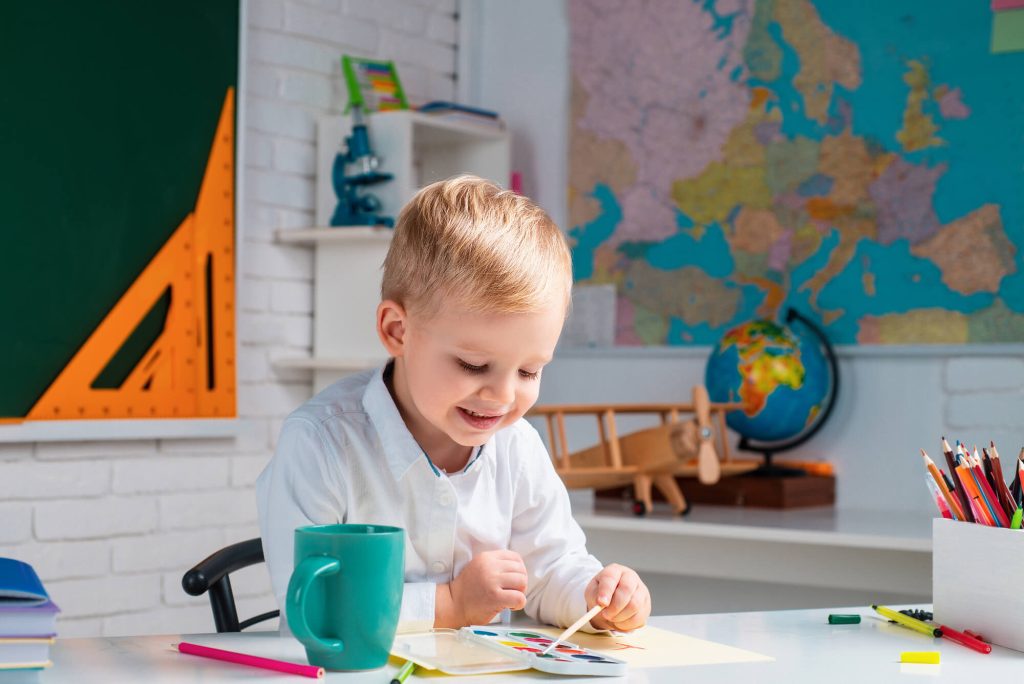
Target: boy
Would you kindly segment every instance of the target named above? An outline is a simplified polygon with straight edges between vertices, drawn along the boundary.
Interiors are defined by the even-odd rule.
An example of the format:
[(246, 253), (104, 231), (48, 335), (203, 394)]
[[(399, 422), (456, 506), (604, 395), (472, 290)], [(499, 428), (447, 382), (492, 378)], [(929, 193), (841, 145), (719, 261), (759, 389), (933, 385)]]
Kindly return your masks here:
[(590, 623), (592, 629), (632, 630), (644, 625), (650, 613), (650, 593), (635, 572), (620, 565), (603, 566), (585, 550), (585, 537), (571, 515), (568, 497), (537, 432), (522, 417), (537, 399), (542, 368), (551, 360), (570, 302), (571, 260), (564, 238), (547, 214), (531, 201), (479, 178), (465, 176), (434, 184), (420, 191), (401, 212), (384, 266), (381, 301), (377, 313), (377, 332), (391, 359), (383, 369), (345, 377), (306, 403), (285, 420), (275, 455), (257, 482), (260, 527), (267, 562), (284, 621), (284, 597), (293, 565), (293, 530), (300, 525), (347, 522), (392, 525), (406, 528), (406, 567), (400, 630), (490, 623), (503, 609), (524, 609), (532, 618), (565, 627), (597, 603), (606, 607)]

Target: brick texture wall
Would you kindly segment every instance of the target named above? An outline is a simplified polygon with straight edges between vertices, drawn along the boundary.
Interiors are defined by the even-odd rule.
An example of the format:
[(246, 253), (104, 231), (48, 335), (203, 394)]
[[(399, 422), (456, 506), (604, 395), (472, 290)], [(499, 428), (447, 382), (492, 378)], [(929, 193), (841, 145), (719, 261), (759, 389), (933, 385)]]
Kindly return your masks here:
[[(211, 631), (213, 624), (207, 599), (188, 597), (180, 587), (181, 576), (194, 562), (226, 544), (257, 536), (254, 481), (271, 455), (283, 417), (311, 395), (311, 379), (301, 372), (277, 372), (269, 361), (276, 356), (310, 353), (312, 333), (312, 250), (273, 243), (273, 230), (314, 225), (315, 123), (321, 114), (341, 111), (347, 99), (340, 69), (341, 53), (394, 59), (410, 102), (455, 98), (457, 0), (246, 0), (244, 7), (244, 96), (241, 100), (245, 165), (238, 176), (245, 203), (238, 218), (240, 273), (238, 324), (239, 436), (235, 439), (185, 439), (0, 445), (0, 554), (33, 562), (63, 612), (58, 626), (61, 637)], [(233, 582), (242, 618), (275, 607), (263, 566), (242, 571)]]

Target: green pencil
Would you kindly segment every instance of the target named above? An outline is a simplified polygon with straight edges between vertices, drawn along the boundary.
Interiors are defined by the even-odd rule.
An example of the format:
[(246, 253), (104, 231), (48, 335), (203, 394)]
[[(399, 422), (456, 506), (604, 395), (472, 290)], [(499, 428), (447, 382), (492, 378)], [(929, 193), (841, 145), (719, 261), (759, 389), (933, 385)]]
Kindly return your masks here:
[(402, 667), (391, 680), (390, 684), (404, 684), (405, 681), (413, 671), (415, 667), (415, 663), (409, 659)]
[(1021, 507), (1017, 507), (1017, 508), (1013, 515), (1010, 525), (1011, 529), (1021, 529), (1022, 523), (1022, 517), (1024, 517), (1024, 511)]

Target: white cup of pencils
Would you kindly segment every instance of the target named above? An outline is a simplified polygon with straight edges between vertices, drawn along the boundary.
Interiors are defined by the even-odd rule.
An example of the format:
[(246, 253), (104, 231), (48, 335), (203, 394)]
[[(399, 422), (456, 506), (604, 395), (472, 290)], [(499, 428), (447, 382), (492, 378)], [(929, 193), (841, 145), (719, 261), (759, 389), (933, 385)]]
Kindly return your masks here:
[(1022, 487), (1021, 479), (1024, 472), (1024, 448), (1013, 464), (1010, 485), (1006, 484), (1000, 457), (993, 441), (988, 448), (982, 448), (980, 455), (976, 445), (971, 452), (959, 441), (955, 450), (943, 436), (942, 447), (949, 474), (937, 467), (925, 450), (920, 450), (927, 470), (925, 479), (937, 507), (943, 518), (1003, 528), (1020, 529), (1022, 521)]
[(1018, 456), (1006, 469), (993, 442), (980, 450), (958, 442), (954, 448), (944, 437), (941, 444), (946, 468), (939, 467), (922, 449), (928, 486), (941, 517), (933, 521), (932, 592), (934, 618), (937, 623), (955, 625), (990, 643), (1024, 652), (1024, 592), (1020, 588), (1020, 569), (1024, 567), (1024, 535), (1021, 531), (1024, 461)]

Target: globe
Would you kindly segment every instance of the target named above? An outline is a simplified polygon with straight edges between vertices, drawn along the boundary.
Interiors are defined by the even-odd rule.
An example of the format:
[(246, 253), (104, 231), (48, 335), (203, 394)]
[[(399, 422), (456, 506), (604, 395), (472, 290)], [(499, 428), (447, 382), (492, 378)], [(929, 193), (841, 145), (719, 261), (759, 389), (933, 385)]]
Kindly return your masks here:
[[(801, 314), (791, 310), (784, 324), (768, 320), (756, 320), (743, 323), (727, 331), (713, 350), (706, 367), (706, 384), (711, 400), (718, 402), (741, 402), (745, 407), (727, 413), (727, 424), (741, 436), (740, 448), (770, 453), (790, 448), (804, 441), (817, 431), (828, 415), (834, 401), (838, 380), (834, 355), (823, 333)], [(803, 323), (798, 329), (788, 324), (795, 321)]]

